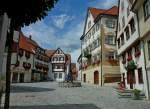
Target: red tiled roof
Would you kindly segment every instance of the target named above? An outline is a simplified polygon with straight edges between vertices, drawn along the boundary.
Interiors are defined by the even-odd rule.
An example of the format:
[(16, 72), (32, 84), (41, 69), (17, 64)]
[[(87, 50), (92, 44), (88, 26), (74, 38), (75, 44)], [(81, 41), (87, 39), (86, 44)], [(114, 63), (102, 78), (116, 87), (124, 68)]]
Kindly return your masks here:
[(46, 54), (50, 59), (51, 57), (55, 51), (56, 50), (46, 50)]
[(29, 52), (34, 53), (32, 54), (36, 53), (34, 52), (36, 49), (37, 45), (35, 45), (28, 40), (30, 39), (25, 36), (24, 35), (22, 32), (20, 32), (19, 37), (19, 48), (20, 48)]
[(99, 9), (90, 7), (89, 10), (91, 13), (94, 19), (99, 15), (102, 14), (114, 15), (118, 15), (118, 7), (116, 6), (111, 7), (113, 8), (107, 9)]

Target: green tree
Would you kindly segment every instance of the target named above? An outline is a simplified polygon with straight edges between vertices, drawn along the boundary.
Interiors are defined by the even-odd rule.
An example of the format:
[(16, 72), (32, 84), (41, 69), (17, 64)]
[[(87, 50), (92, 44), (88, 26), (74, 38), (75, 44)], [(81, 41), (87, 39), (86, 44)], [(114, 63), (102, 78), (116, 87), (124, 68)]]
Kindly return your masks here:
[[(29, 24), (34, 23), (38, 20), (39, 20), (43, 19), (54, 6), (58, 0), (13, 0), (12, 2), (9, 0), (1, 0), (0, 3), (0, 15), (2, 15), (6, 12), (8, 16), (11, 20), (10, 25), (10, 31), (8, 35), (7, 34), (8, 48), (7, 62), (6, 73), (6, 87), (5, 102), (4, 109), (9, 109), (9, 105), (10, 87), (10, 79), (11, 73), (10, 69), (11, 63), (11, 45), (13, 41), (13, 34), (14, 30), (18, 30), (22, 27), (24, 26), (28, 26)], [(10, 4), (12, 5), (7, 5)]]

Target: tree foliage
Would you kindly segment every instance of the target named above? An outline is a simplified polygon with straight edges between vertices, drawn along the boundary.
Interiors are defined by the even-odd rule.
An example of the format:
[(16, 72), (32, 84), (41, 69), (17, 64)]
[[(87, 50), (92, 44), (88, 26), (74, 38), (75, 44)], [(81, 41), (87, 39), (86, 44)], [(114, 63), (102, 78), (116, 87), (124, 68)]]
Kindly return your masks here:
[(5, 11), (8, 15), (10, 19), (11, 18), (13, 21), (13, 25), (15, 29), (19, 27), (27, 26), (32, 23), (34, 23), (38, 20), (39, 20), (43, 19), (54, 6), (58, 0), (12, 0), (14, 1), (6, 0), (1, 0), (0, 3), (0, 15), (2, 15)]

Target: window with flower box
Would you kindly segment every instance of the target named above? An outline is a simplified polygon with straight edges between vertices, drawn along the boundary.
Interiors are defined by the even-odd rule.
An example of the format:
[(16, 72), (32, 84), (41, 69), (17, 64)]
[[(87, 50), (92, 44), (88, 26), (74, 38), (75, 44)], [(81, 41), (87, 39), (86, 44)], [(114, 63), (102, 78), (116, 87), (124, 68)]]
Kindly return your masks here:
[(128, 55), (127, 60), (130, 61), (132, 60), (132, 49), (127, 52)]
[(139, 42), (139, 44), (135, 46), (135, 57), (139, 57), (141, 55), (140, 44)]

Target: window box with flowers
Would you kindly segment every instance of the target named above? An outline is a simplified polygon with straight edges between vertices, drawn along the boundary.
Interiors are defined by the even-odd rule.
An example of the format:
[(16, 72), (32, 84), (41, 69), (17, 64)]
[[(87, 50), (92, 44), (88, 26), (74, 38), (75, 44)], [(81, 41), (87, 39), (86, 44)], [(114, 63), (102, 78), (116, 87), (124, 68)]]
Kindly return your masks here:
[(132, 56), (128, 56), (127, 61), (131, 61), (132, 60)]
[(135, 53), (135, 57), (139, 57), (141, 55), (141, 51), (136, 51)]

